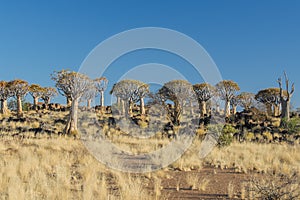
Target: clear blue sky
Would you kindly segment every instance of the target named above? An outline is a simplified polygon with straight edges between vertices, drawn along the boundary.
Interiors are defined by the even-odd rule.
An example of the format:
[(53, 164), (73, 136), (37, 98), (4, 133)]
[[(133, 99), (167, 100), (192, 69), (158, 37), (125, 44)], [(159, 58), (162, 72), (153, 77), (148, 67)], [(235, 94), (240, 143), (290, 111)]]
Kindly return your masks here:
[(140, 27), (153, 26), (169, 28), (182, 32), (195, 39), (207, 50), (218, 66), (224, 79), (232, 79), (239, 83), (242, 91), (256, 92), (260, 89), (268, 87), (277, 87), (276, 80), (285, 69), (296, 86), (296, 91), (292, 101), (295, 107), (300, 107), (300, 83), (299, 79), (300, 71), (300, 1), (280, 1), (272, 0), (268, 1), (252, 0), (246, 1), (234, 0), (228, 1), (222, 0), (158, 1), (25, 1), (2, 1), (0, 3), (0, 80), (11, 80), (17, 78), (24, 79), (31, 83), (38, 83), (44, 86), (54, 86), (49, 76), (53, 71), (68, 68), (77, 71), (80, 65), (89, 52), (100, 42), (113, 35), (125, 30)]

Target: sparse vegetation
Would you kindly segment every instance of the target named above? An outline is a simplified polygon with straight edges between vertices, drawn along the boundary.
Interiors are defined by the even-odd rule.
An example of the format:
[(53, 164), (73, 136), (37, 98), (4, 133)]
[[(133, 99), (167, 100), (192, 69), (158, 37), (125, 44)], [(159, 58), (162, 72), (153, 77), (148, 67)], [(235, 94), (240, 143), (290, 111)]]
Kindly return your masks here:
[[(235, 94), (240, 89), (237, 83), (230, 81), (222, 81), (214, 87), (206, 83), (192, 85), (184, 80), (174, 80), (167, 83), (155, 93), (150, 93), (149, 85), (135, 80), (124, 80), (115, 84), (110, 93), (117, 97), (117, 103), (111, 106), (105, 106), (103, 96), (109, 81), (103, 77), (93, 80), (83, 74), (64, 70), (54, 73), (52, 77), (59, 92), (67, 98), (67, 106), (49, 102), (57, 93), (54, 88), (40, 86), (36, 84), (29, 85), (26, 81), (18, 80), (8, 82), (0, 81), (0, 99), (1, 103), (0, 130), (0, 199), (80, 199), (163, 199), (172, 198), (175, 192), (183, 194), (187, 191), (199, 195), (212, 194), (217, 191), (219, 195), (223, 193), (222, 198), (261, 199), (296, 199), (300, 196), (295, 188), (299, 187), (300, 159), (299, 155), (300, 123), (299, 117), (295, 114), (289, 119), (281, 117), (280, 103), (283, 99), (288, 102), (288, 93), (279, 88), (270, 88), (259, 91), (256, 95), (244, 92), (238, 95)], [(190, 136), (187, 127), (195, 127), (196, 134), (190, 147), (186, 149), (181, 157), (163, 169), (145, 174), (126, 173), (114, 171), (101, 164), (90, 155), (78, 138), (99, 143), (99, 138), (104, 138), (122, 149), (135, 155), (142, 155), (162, 149), (183, 136)], [(206, 158), (200, 159), (199, 152), (207, 135), (211, 136), (219, 148), (214, 148)], [(215, 177), (222, 177), (220, 170), (242, 177), (238, 180), (222, 180), (218, 190), (211, 189), (218, 183)], [(225, 111), (219, 111), (219, 105), (212, 97), (220, 98), (225, 101)], [(99, 93), (101, 97), (99, 106), (91, 107), (91, 101)], [(33, 105), (24, 101), (24, 97), (28, 92), (33, 98)], [(133, 129), (123, 129), (128, 121)], [(133, 137), (125, 130), (131, 130), (137, 137)], [(261, 181), (266, 177), (275, 179), (272, 181)], [(265, 104), (267, 114), (264, 110), (258, 102)], [(237, 113), (237, 105), (244, 109)], [(87, 104), (83, 106), (79, 103), (86, 100)], [(44, 99), (44, 104), (40, 103), (38, 99)], [(118, 163), (119, 159), (110, 158)], [(150, 100), (143, 102), (147, 96)], [(152, 132), (149, 137), (146, 132)], [(124, 121), (124, 114), (128, 119)], [(163, 161), (168, 157), (162, 157)], [(294, 92), (292, 88), (290, 95)]]

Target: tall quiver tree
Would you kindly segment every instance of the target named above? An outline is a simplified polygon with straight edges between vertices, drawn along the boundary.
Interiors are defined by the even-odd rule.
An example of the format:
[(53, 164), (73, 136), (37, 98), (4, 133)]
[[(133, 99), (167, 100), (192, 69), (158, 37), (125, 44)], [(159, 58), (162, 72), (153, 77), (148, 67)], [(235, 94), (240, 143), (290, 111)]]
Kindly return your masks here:
[(235, 96), (230, 100), (231, 112), (234, 116), (235, 115), (237, 111), (238, 101), (237, 96)]
[(62, 88), (66, 93), (66, 94), (70, 95), (71, 101), (72, 102), (69, 116), (64, 132), (66, 133), (65, 134), (77, 136), (78, 132), (77, 122), (78, 118), (78, 111), (79, 101), (87, 90), (91, 87), (92, 87), (92, 81), (85, 75), (81, 74), (77, 72), (64, 71), (60, 71), (61, 74), (57, 74), (56, 85), (58, 88)]
[(23, 113), (22, 104), (22, 98), (24, 98), (28, 91), (29, 87), (28, 82), (23, 80), (14, 80), (7, 83), (8, 87), (11, 92), (12, 96), (14, 96), (17, 100), (17, 115), (19, 116)]
[(86, 100), (86, 106), (89, 110), (91, 108), (91, 104), (93, 99), (95, 98), (97, 94), (95, 93), (97, 93), (96, 89), (95, 84), (92, 79), (91, 82), (91, 87), (86, 90), (83, 96), (83, 99)]
[(188, 81), (184, 80), (173, 80), (164, 84), (164, 85), (158, 92), (159, 96), (165, 101), (168, 100), (172, 101), (174, 104), (174, 109), (172, 113), (171, 114), (172, 121), (175, 126), (180, 125), (180, 120), (183, 110), (184, 105), (190, 100), (186, 97), (191, 97), (194, 93), (192, 85)]
[(142, 84), (138, 87), (137, 94), (139, 98), (140, 104), (140, 113), (141, 115), (145, 115), (146, 111), (145, 113), (145, 108), (144, 99), (149, 93), (150, 92), (149, 87), (149, 85), (148, 84), (140, 83)]
[(279, 88), (268, 88), (266, 89), (261, 90), (255, 95), (255, 99), (259, 102), (263, 103), (265, 105), (267, 113), (267, 115), (272, 115), (276, 116), (279, 114), (280, 98), (280, 92)]
[(125, 112), (125, 107), (124, 102), (121, 97), (121, 93), (120, 90), (119, 92), (120, 88), (117, 83), (115, 83), (110, 91), (110, 95), (114, 95), (117, 99), (117, 106), (120, 110), (121, 111), (119, 112), (124, 114)]
[(101, 78), (98, 78), (94, 80), (95, 84), (96, 91), (100, 93), (100, 105), (102, 108), (105, 104), (104, 103), (104, 92), (107, 88), (108, 83), (108, 79), (104, 77), (99, 77)]
[(36, 111), (37, 109), (37, 107), (38, 101), (41, 97), (43, 94), (43, 89), (40, 85), (36, 84), (33, 84), (29, 86), (29, 93), (33, 98), (33, 107)]
[(278, 81), (280, 92), (280, 100), (282, 109), (281, 116), (282, 119), (290, 120), (290, 102), (293, 94), (295, 90), (293, 82), (292, 86), (290, 91), (289, 84), (289, 80), (287, 76), (286, 72), (284, 72), (285, 79), (285, 83), (286, 89), (285, 91), (286, 95), (284, 95), (284, 92), (282, 84), (282, 79), (280, 78), (279, 77)]
[(42, 95), (41, 97), (46, 105), (50, 104), (51, 100), (51, 98), (55, 97), (58, 94), (56, 89), (52, 87), (44, 87), (42, 90)]
[(11, 93), (7, 85), (8, 83), (5, 81), (0, 81), (0, 94), (1, 108), (0, 113), (3, 114), (8, 114), (9, 112), (9, 110), (7, 104), (7, 99), (10, 97)]
[(248, 110), (255, 105), (256, 101), (255, 99), (255, 95), (252, 93), (247, 92), (243, 92), (236, 97), (238, 105), (244, 109), (244, 110)]
[(52, 73), (51, 75), (51, 79), (56, 83), (55, 85), (58, 91), (61, 95), (66, 97), (66, 102), (68, 107), (70, 107), (72, 103), (71, 93), (70, 89), (67, 85), (69, 84), (69, 80), (66, 78), (71, 72), (68, 70), (62, 70), (60, 71), (54, 71), (53, 75)]
[(200, 109), (200, 116), (203, 117), (206, 115), (207, 115), (207, 103), (212, 97), (214, 93), (215, 89), (213, 86), (207, 83), (200, 83), (202, 84), (197, 84), (193, 85), (193, 89), (197, 97)]
[(122, 108), (125, 108), (125, 115), (131, 115), (132, 113), (132, 105), (140, 100), (139, 92), (140, 92), (143, 90), (139, 91), (139, 88), (144, 85), (144, 83), (140, 81), (136, 80), (123, 80), (115, 84), (111, 92), (113, 94), (121, 99), (125, 104)]
[(232, 98), (234, 98), (236, 92), (240, 90), (240, 89), (237, 83), (233, 81), (229, 80), (224, 80), (220, 82), (216, 85), (217, 92), (218, 92), (221, 99), (225, 101), (225, 115), (226, 117), (230, 116), (230, 102)]

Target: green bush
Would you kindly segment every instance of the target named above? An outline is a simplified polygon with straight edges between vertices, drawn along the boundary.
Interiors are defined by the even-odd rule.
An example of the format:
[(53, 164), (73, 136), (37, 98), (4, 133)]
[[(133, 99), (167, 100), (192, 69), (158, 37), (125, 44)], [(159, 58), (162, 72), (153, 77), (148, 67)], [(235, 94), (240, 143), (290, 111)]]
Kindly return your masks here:
[(209, 132), (213, 133), (213, 134), (219, 138), (217, 138), (218, 142), (218, 147), (222, 147), (229, 146), (232, 142), (234, 138), (233, 135), (239, 131), (233, 127), (234, 126), (228, 124), (224, 126), (225, 125), (219, 124), (215, 124), (217, 125), (210, 125), (208, 128)]
[(281, 123), (283, 128), (285, 128), (288, 132), (290, 134), (295, 134), (300, 133), (300, 118), (296, 117), (297, 118), (292, 118), (288, 121), (285, 119), (283, 119)]

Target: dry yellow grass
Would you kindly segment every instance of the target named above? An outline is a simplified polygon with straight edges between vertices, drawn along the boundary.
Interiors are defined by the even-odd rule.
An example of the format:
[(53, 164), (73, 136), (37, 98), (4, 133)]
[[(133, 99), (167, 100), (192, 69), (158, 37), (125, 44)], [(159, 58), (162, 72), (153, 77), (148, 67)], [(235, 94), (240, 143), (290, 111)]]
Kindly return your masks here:
[(247, 143), (233, 143), (228, 147), (220, 149), (215, 148), (207, 158), (205, 158), (205, 162), (210, 164), (221, 168), (225, 168), (232, 167), (241, 172), (256, 171), (256, 172), (267, 173), (265, 172), (277, 173), (290, 174), (294, 172), (300, 172), (300, 145), (276, 144), (269, 144)]
[[(33, 139), (26, 138), (19, 140), (12, 137), (5, 133), (0, 140), (0, 199), (125, 199), (165, 199), (162, 190), (162, 180), (166, 179), (166, 174), (163, 170), (142, 175), (130, 174), (114, 171), (101, 164), (86, 150), (81, 141), (62, 136), (54, 135), (39, 134)], [(251, 171), (263, 173), (267, 172), (289, 174), (300, 171), (300, 145), (244, 143), (234, 143), (225, 148), (215, 148), (203, 161), (199, 157), (201, 142), (198, 137), (202, 136), (202, 132), (194, 140), (190, 148), (186, 150), (182, 157), (170, 165), (167, 169), (186, 171), (197, 170), (187, 175), (184, 181), (176, 176), (173, 186), (178, 192), (183, 186), (183, 182), (187, 182), (191, 189), (205, 191), (209, 185), (210, 179), (201, 179), (192, 173), (201, 170), (203, 166), (209, 164), (223, 169), (228, 168), (233, 168), (238, 172), (247, 172)], [(152, 152), (169, 144), (172, 139), (155, 137), (140, 139), (124, 135), (119, 131), (104, 124), (103, 131), (112, 142), (123, 150), (137, 154)], [(54, 123), (55, 120), (66, 118), (67, 113), (47, 113), (41, 120), (53, 126), (58, 130), (62, 130), (64, 125), (60, 123)], [(4, 127), (23, 127), (36, 128), (40, 126), (39, 122), (28, 123), (2, 121), (0, 125)], [(228, 195), (233, 198), (234, 185), (230, 184), (228, 188)], [(33, 137), (33, 133), (24, 132), (26, 136)], [(270, 138), (270, 134), (266, 132), (263, 137)], [(88, 123), (82, 125), (90, 128)], [(249, 141), (253, 134), (249, 133)], [(94, 133), (98, 130), (89, 130)], [(31, 114), (39, 116), (36, 112)]]

